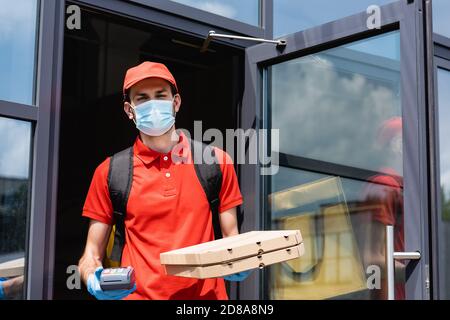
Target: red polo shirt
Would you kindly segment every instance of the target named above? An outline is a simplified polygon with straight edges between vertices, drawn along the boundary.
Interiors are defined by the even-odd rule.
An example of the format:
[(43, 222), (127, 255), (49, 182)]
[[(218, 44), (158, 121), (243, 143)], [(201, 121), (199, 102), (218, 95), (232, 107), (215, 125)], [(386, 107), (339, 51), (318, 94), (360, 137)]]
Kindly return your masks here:
[[(372, 220), (380, 223), (384, 225), (390, 225), (394, 226), (394, 249), (397, 253), (405, 251), (404, 236), (404, 228), (403, 213), (404, 209), (403, 202), (403, 180), (394, 178), (400, 176), (396, 171), (390, 168), (382, 168), (378, 171), (385, 173), (370, 177), (369, 182), (365, 190), (365, 203), (373, 205), (377, 209), (372, 209)], [(395, 283), (395, 300), (405, 300), (405, 285), (402, 283)], [(383, 285), (378, 296), (383, 298), (387, 298), (387, 287)]]
[[(129, 197), (125, 222), (126, 238), (121, 265), (135, 267), (137, 290), (126, 299), (228, 299), (223, 278), (200, 280), (166, 275), (159, 258), (160, 253), (213, 240), (214, 236), (212, 216), (206, 196), (196, 174), (192, 161), (189, 141), (181, 131), (179, 142), (172, 151), (177, 154), (161, 154), (147, 147), (138, 136), (134, 145), (134, 167), (133, 182)], [(108, 190), (107, 181), (109, 158), (98, 166), (94, 174), (83, 209), (83, 216), (108, 224), (113, 224), (113, 210)], [(233, 164), (229, 154), (215, 147), (216, 155), (220, 161), (223, 179), (220, 195), (220, 213), (242, 204), (242, 198)]]

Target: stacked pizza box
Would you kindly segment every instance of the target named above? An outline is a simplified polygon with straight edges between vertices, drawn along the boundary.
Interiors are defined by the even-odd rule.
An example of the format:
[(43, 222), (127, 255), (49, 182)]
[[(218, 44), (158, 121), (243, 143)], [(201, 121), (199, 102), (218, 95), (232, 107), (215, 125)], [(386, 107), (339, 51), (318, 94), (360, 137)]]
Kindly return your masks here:
[(262, 269), (266, 266), (298, 258), (304, 254), (304, 244), (299, 230), (278, 230), (274, 231), (254, 231), (201, 244), (163, 253), (161, 253), (160, 258), (161, 263), (165, 268), (167, 274), (176, 276), (203, 279), (221, 277), (240, 272), (258, 268)]
[(25, 260), (23, 251), (18, 253), (15, 253), (3, 255), (0, 255), (0, 277), (6, 277), (4, 278), (15, 277), (20, 276), (24, 274), (24, 270)]

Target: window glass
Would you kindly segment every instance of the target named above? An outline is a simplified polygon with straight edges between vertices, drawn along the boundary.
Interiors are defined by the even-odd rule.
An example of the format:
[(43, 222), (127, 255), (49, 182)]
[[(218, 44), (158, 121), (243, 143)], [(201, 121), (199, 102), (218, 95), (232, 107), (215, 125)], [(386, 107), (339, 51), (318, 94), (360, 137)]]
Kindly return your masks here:
[(274, 0), (274, 36), (277, 37), (300, 31), (345, 17), (360, 12), (365, 12), (370, 5), (384, 5), (398, 0), (316, 0), (312, 1), (304, 0)]
[(450, 276), (447, 274), (450, 269), (450, 247), (447, 245), (450, 240), (450, 144), (448, 140), (450, 136), (450, 71), (438, 68), (439, 122), (440, 156), (440, 172), (441, 194), (441, 204), (442, 210), (440, 214), (439, 229), (439, 257), (441, 284), (441, 299), (450, 299)]
[(450, 38), (450, 22), (449, 18), (450, 14), (450, 0), (432, 0), (433, 12), (433, 24), (434, 32), (445, 36)]
[(30, 173), (29, 174), (31, 138), (31, 127), (30, 123), (0, 117), (0, 162), (0, 287), (1, 285), (0, 294), (7, 299), (19, 299), (23, 297), (24, 272), (27, 228), (27, 220), (29, 201)]
[[(295, 300), (350, 299), (371, 299), (376, 300), (387, 299), (386, 267), (384, 250), (386, 225), (394, 225), (395, 250), (404, 251), (403, 212), (403, 189), (402, 182), (386, 175), (378, 174), (371, 177), (365, 182), (331, 176), (284, 167), (280, 167), (278, 174), (271, 177), (271, 190), (268, 196), (269, 224), (273, 230), (301, 230), (305, 251), (301, 258), (274, 265), (269, 268), (269, 299)], [(405, 299), (404, 266), (399, 264), (396, 271), (395, 297), (399, 300)]]
[[(302, 258), (271, 266), (266, 279), (269, 284), (268, 299), (387, 299), (385, 240), (386, 225), (394, 225), (394, 251), (404, 251), (403, 194), (403, 155), (400, 80), (400, 32), (395, 31), (307, 56), (294, 59), (268, 67), (267, 113), (271, 130), (278, 130), (279, 142), (272, 140), (271, 150), (290, 156), (280, 158), (280, 171), (266, 178), (267, 190), (266, 225), (271, 229), (301, 230), (306, 253)], [(405, 264), (397, 263), (395, 270), (395, 299), (405, 299)], [(310, 164), (316, 162), (319, 171), (325, 161), (328, 173), (345, 165), (349, 177), (307, 171), (301, 164), (306, 158)], [(358, 174), (351, 180), (352, 169), (361, 169), (368, 174), (363, 178)]]
[(34, 103), (34, 94), (35, 72), (37, 14), (37, 10), (39, 1), (33, 0), (0, 0), (0, 96), (0, 100), (4, 100), (14, 102), (30, 105)]
[(225, 1), (221, 0), (171, 0), (180, 3), (190, 6), (235, 20), (247, 23), (252, 25), (259, 26), (259, 21), (260, 11), (259, 0), (247, 0), (243, 1), (237, 0), (229, 0)]
[[(402, 156), (402, 121), (401, 117), (399, 33), (397, 31), (278, 64), (269, 67), (269, 108), (272, 129), (278, 129), (280, 137), (279, 152), (295, 156), (374, 171), (380, 171), (395, 175), (402, 176), (403, 169)], [(377, 47), (383, 43), (387, 44), (383, 53)]]

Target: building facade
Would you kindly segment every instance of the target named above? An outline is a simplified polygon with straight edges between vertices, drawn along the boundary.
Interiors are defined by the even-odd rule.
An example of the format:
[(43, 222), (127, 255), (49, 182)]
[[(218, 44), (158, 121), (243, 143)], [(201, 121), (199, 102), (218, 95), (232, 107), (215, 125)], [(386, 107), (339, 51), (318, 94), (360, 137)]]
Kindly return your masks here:
[[(450, 79), (450, 1), (443, 0), (375, 0), (315, 1), (265, 0), (231, 1), (209, 0), (0, 0), (0, 242), (0, 275), (19, 280), (19, 299), (87, 299), (86, 289), (73, 287), (71, 266), (76, 265), (85, 245), (87, 222), (81, 218), (81, 211), (94, 169), (106, 157), (132, 144), (137, 132), (123, 114), (121, 87), (126, 69), (148, 59), (167, 64), (176, 77), (184, 101), (177, 119), (177, 127), (187, 129), (195, 138), (195, 121), (201, 121), (202, 133), (214, 127), (224, 134), (230, 129), (256, 137), (255, 150), (251, 143), (225, 148), (234, 158), (244, 202), (239, 209), (240, 230), (301, 229), (306, 249), (304, 258), (258, 270), (242, 283), (228, 286), (231, 299), (449, 299), (450, 233)], [(24, 268), (16, 274), (2, 274), (2, 265), (14, 258)]]

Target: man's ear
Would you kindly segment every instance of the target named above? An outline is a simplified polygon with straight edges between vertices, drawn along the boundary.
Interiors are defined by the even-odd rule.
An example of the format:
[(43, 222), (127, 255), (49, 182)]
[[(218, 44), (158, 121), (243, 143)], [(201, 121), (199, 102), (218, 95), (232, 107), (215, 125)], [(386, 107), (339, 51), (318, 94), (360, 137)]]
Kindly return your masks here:
[(124, 110), (127, 115), (127, 117), (131, 120), (135, 119), (134, 118), (134, 112), (132, 108), (130, 103), (128, 102), (124, 102)]
[(178, 113), (181, 106), (181, 96), (177, 93), (174, 98), (174, 108), (176, 113)]

